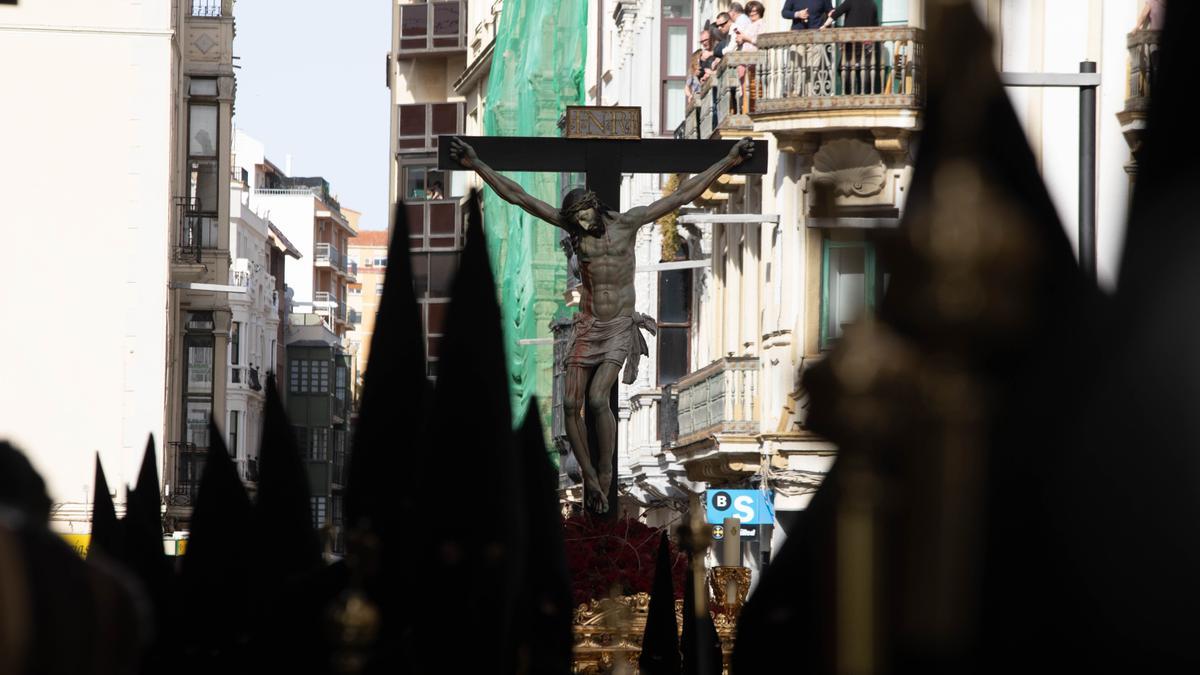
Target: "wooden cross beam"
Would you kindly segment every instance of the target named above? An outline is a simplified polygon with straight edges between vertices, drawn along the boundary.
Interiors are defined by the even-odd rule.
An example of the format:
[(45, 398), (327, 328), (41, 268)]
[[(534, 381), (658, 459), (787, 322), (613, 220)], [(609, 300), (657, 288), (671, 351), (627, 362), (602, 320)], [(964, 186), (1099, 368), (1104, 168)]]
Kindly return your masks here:
[[(619, 208), (621, 175), (627, 173), (698, 173), (708, 168), (727, 154), (736, 142), (732, 140), (700, 140), (646, 139), (632, 140), (555, 138), (551, 137), (462, 137), (474, 148), (480, 159), (498, 171), (563, 172), (585, 172), (587, 185), (609, 208)], [(731, 170), (735, 174), (765, 174), (767, 167), (767, 142), (755, 140), (754, 157)], [(438, 168), (442, 170), (468, 170), (449, 156), (449, 136), (439, 136)]]

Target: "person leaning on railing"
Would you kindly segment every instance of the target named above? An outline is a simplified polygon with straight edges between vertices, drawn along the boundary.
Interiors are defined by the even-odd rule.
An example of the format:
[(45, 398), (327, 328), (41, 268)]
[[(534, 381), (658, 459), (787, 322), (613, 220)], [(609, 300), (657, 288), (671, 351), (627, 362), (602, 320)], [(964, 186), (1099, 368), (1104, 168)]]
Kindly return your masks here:
[(720, 60), (713, 51), (713, 40), (712, 31), (707, 28), (701, 31), (699, 41), (701, 46), (700, 69), (699, 79), (701, 83), (705, 82), (712, 74), (715, 70)]
[[(736, 34), (735, 38), (738, 44), (738, 51), (750, 52), (759, 50), (756, 44), (758, 37), (765, 28), (765, 22), (764, 17), (765, 9), (762, 3), (757, 0), (752, 0), (745, 5), (746, 13), (750, 20), (748, 25)], [(756, 75), (753, 65), (747, 66), (738, 65), (738, 73), (742, 91), (742, 112), (747, 115), (753, 108), (753, 101), (755, 94), (755, 79)]]

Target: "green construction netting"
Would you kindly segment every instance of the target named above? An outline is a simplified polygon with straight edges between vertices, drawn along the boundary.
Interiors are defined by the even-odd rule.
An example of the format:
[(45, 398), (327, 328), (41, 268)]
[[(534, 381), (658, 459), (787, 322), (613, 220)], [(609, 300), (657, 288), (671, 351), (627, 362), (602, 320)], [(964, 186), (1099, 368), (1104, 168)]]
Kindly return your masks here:
[[(504, 0), (489, 79), (483, 126), (485, 136), (559, 136), (558, 121), (567, 106), (583, 103), (583, 70), (586, 59), (587, 0)], [(503, 313), (514, 421), (519, 426), (532, 395), (538, 397), (544, 430), (551, 429), (553, 370), (553, 345), (520, 344), (520, 340), (550, 337), (549, 322), (567, 311), (563, 299), (567, 279), (566, 260), (558, 244), (559, 230), (500, 199), (491, 189), (485, 189), (484, 204), (490, 258), (497, 278)], [(560, 174), (517, 172), (508, 174), (530, 194), (556, 207), (560, 202)]]

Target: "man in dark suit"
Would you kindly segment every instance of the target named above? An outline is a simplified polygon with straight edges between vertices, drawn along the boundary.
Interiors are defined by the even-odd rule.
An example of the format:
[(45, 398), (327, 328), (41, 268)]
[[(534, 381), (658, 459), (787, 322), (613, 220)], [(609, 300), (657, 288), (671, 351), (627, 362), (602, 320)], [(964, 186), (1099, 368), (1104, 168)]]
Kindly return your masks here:
[(781, 14), (783, 18), (792, 20), (791, 30), (819, 29), (833, 9), (831, 0), (785, 0)]

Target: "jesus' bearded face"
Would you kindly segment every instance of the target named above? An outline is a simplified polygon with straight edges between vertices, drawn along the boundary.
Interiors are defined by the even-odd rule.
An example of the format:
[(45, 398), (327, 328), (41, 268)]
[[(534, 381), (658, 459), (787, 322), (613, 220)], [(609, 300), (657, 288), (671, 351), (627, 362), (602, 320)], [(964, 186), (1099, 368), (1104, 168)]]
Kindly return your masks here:
[(586, 208), (576, 212), (576, 220), (580, 228), (586, 231), (591, 231), (597, 226), (597, 217), (596, 210), (592, 208)]

